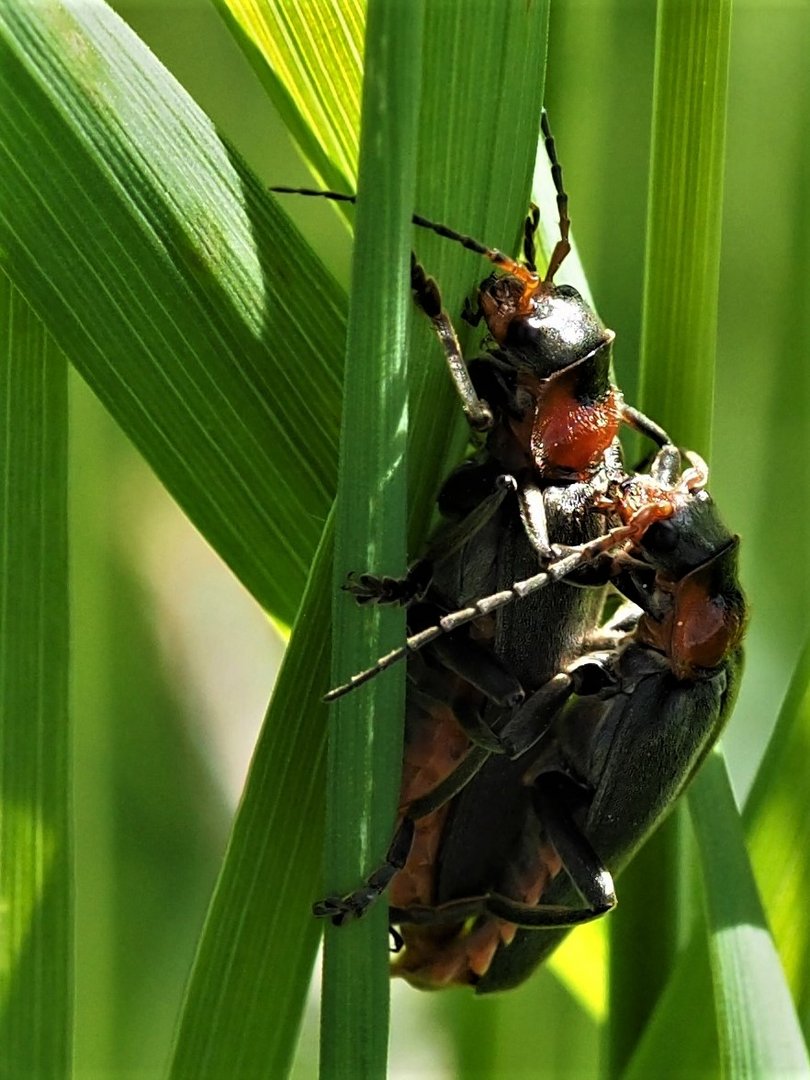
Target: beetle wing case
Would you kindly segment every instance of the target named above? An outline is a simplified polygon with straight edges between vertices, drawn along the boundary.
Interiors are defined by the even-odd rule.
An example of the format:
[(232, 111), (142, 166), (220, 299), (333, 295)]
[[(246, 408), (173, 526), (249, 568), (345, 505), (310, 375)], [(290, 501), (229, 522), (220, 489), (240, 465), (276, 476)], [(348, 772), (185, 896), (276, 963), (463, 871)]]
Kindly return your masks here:
[[(600, 858), (614, 875), (620, 872), (673, 807), (722, 730), (735, 701), (742, 669), (742, 650), (739, 646), (716, 673), (696, 683), (678, 682), (668, 670), (642, 678), (630, 694), (621, 692), (607, 702), (596, 723), (601, 729), (579, 743), (591, 747), (591, 760), (577, 762), (584, 773), (600, 777), (581, 825)], [(567, 931), (518, 930), (512, 943), (497, 950), (490, 967), (475, 988), (480, 994), (516, 987), (558, 946)], [(540, 902), (576, 907), (582, 902), (566, 873), (559, 873), (542, 897)], [(561, 739), (577, 740), (577, 723), (593, 724), (591, 702), (580, 707), (576, 702), (560, 723)], [(631, 646), (622, 662), (632, 665), (635, 646)]]

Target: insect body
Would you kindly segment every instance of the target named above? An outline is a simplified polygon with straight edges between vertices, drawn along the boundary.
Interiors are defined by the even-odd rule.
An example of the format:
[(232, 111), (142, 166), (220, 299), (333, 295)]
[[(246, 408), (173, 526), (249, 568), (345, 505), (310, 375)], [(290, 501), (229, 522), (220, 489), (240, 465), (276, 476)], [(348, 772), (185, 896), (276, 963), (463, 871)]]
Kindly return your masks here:
[[(608, 373), (613, 337), (575, 290), (554, 284), (553, 277), (569, 248), (567, 203), (551, 137), (546, 133), (558, 194), (561, 235), (544, 278), (533, 269), (533, 218), (526, 232), (527, 266), (439, 225), (434, 228), (493, 261), (503, 273), (483, 282), (471, 321), (485, 319), (493, 340), (488, 356), (467, 366), (435, 284), (414, 259), (411, 279), (416, 300), (433, 324), (471, 427), (488, 430), (483, 448), (449, 477), (438, 500), (447, 521), (403, 582), (363, 574), (348, 586), (361, 602), (407, 602), (409, 633), (434, 625), (443, 614), (528, 576), (552, 556), (554, 543), (575, 546), (604, 534), (611, 524), (603, 504), (607, 490), (625, 476), (615, 432), (623, 420), (639, 427), (660, 444), (667, 441), (664, 431), (624, 404)], [(485, 618), (432, 644), (409, 668), (402, 802), (406, 809), (384, 865), (350, 895), (328, 897), (316, 905), (316, 913), (339, 923), (362, 914), (407, 861), (399, 890), (437, 831), (448, 796), (469, 779), (491, 752), (502, 752), (495, 729), (527, 698), (541, 734), (550, 714), (546, 685), (582, 651), (585, 636), (598, 622), (605, 594), (602, 588), (582, 589), (567, 583), (552, 585), (501, 618)], [(379, 667), (354, 677), (327, 696), (333, 699), (375, 674)]]
[[(735, 686), (737, 662), (730, 635), (718, 629), (719, 648), (688, 670), (680, 666), (677, 636), (694, 643), (711, 623), (716, 599), (702, 594), (702, 568), (735, 544), (710, 513), (702, 539), (690, 516), (703, 499), (680, 474), (680, 459), (661, 428), (625, 404), (609, 377), (613, 337), (575, 290), (552, 280), (569, 249), (567, 200), (546, 119), (543, 128), (557, 190), (561, 234), (543, 278), (534, 271), (533, 217), (526, 229), (525, 264), (421, 217), (414, 220), (484, 256), (502, 272), (483, 281), (468, 320), (486, 322), (491, 341), (486, 356), (467, 365), (436, 285), (414, 259), (411, 279), (416, 300), (433, 324), (470, 426), (486, 435), (482, 448), (447, 479), (438, 500), (446, 520), (404, 580), (358, 575), (347, 586), (360, 602), (399, 602), (408, 605), (408, 643), (326, 695), (331, 699), (349, 691), (403, 657), (409, 656), (404, 759), (399, 823), (384, 863), (354, 892), (318, 901), (314, 912), (339, 924), (359, 916), (391, 885), (392, 920), (401, 924), (406, 947), (394, 969), (419, 986), (476, 982), (481, 990), (498, 989), (522, 980), (557, 935), (533, 933), (516, 927), (567, 927), (606, 911), (615, 902), (610, 875), (658, 821), (721, 726), (732, 691), (703, 703), (704, 684)], [(698, 715), (702, 738), (664, 762), (667, 784), (652, 785), (622, 734), (649, 720), (643, 689)], [(651, 476), (626, 474), (615, 434), (625, 421), (663, 447)], [(640, 607), (622, 622), (600, 626), (606, 581), (612, 581)], [(622, 804), (619, 774), (603, 751), (608, 743), (624, 753), (640, 779)], [(643, 537), (667, 527), (685, 561), (672, 568)], [(588, 903), (549, 900), (571, 878)], [(603, 840), (602, 831), (615, 816), (620, 839)], [(676, 595), (690, 597), (667, 622)], [(692, 559), (708, 536), (711, 555)], [(600, 639), (608, 651), (598, 658), (591, 651)], [(672, 716), (671, 746), (680, 745)], [(735, 605), (742, 626), (742, 598)]]
[[(395, 963), (396, 973), (422, 987), (472, 983), (483, 993), (518, 985), (558, 943), (563, 929), (598, 916), (616, 903), (611, 881), (671, 808), (721, 731), (735, 698), (741, 668), (745, 602), (737, 580), (737, 539), (727, 532), (702, 484), (702, 468), (675, 479), (675, 457), (667, 450), (660, 454), (651, 477), (635, 477), (622, 484), (620, 514), (639, 525), (637, 537), (610, 562), (614, 583), (639, 604), (620, 611), (606, 628), (605, 643), (623, 629), (625, 638), (605, 651), (584, 655), (573, 665), (567, 707), (557, 710), (549, 729), (539, 741), (519, 709), (499, 735), (517, 759), (491, 758), (446, 811), (437, 845), (428, 905), (414, 899), (403, 909), (392, 910), (392, 920), (400, 922), (406, 948)], [(640, 514), (645, 506), (652, 512), (646, 524)]]

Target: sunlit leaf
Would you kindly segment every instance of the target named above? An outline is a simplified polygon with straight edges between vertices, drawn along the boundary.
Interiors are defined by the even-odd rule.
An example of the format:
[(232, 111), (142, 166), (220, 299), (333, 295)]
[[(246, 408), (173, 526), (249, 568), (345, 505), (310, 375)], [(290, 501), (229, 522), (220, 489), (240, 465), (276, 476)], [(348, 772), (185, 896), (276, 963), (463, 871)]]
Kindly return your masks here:
[(193, 102), (130, 31), (106, 6), (79, 4), (6, 6), (0, 13), (0, 74), (4, 103), (0, 124), (0, 252), (2, 263), (62, 348), (197, 526), (262, 604), (291, 622), (334, 490), (344, 299), (313, 256)]

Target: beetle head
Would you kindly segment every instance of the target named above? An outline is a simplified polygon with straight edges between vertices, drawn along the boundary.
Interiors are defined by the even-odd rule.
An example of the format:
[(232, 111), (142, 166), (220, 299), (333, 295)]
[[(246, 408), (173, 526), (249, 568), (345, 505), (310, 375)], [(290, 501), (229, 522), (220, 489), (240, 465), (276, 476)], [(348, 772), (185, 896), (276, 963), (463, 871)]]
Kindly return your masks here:
[(652, 565), (678, 581), (699, 567), (716, 558), (720, 553), (734, 545), (735, 539), (724, 524), (710, 495), (705, 490), (683, 491), (675, 501), (671, 516), (653, 523), (643, 534), (638, 545)]
[(574, 287), (540, 281), (535, 277), (522, 278), (514, 274), (499, 275), (493, 274), (484, 281), (479, 292), (479, 305), (491, 335), (506, 357), (540, 377), (544, 378), (568, 367), (596, 349), (605, 342), (608, 332)]

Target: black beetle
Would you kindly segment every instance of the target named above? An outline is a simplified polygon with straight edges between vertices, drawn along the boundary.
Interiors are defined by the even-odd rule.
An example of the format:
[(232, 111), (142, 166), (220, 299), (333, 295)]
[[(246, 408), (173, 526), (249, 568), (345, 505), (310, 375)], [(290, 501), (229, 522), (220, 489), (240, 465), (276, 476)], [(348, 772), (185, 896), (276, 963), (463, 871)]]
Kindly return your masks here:
[[(442, 615), (531, 574), (553, 555), (553, 545), (577, 546), (605, 533), (612, 523), (605, 507), (607, 491), (625, 477), (616, 432), (622, 420), (635, 425), (659, 444), (668, 442), (664, 431), (625, 404), (608, 376), (613, 332), (606, 329), (576, 291), (551, 280), (568, 249), (567, 203), (550, 135), (546, 132), (558, 193), (561, 235), (544, 278), (499, 252), (437, 225), (435, 229), (493, 260), (505, 274), (487, 279), (479, 289), (477, 317), (485, 318), (494, 342), (488, 356), (465, 366), (451, 321), (443, 310), (437, 287), (414, 259), (412, 277), (415, 297), (434, 325), (472, 428), (489, 427), (483, 448), (450, 476), (439, 496), (439, 508), (450, 522), (436, 532), (423, 556), (402, 581), (365, 574), (353, 578), (348, 589), (362, 602), (401, 602), (409, 605), (409, 634), (433, 626)], [(589, 581), (582, 573), (531, 597), (503, 619), (478, 619), (475, 626), (441, 637), (409, 665), (402, 802), (413, 811), (403, 818), (385, 863), (350, 895), (328, 897), (314, 906), (317, 914), (339, 923), (362, 914), (433, 827), (433, 808), (467, 782), (490, 752), (503, 750), (492, 728), (526, 698), (534, 705), (539, 735), (548, 722), (545, 685), (581, 652), (586, 635), (599, 623), (605, 590), (572, 587)], [(400, 650), (326, 695), (330, 700), (364, 682), (404, 653)], [(459, 772), (452, 767), (471, 742), (476, 744)], [(532, 263), (532, 218), (526, 230), (526, 254)], [(427, 730), (431, 754), (423, 745)]]
[[(400, 823), (384, 863), (353, 894), (321, 900), (313, 910), (338, 924), (361, 915), (392, 881), (392, 921), (400, 922), (406, 947), (394, 970), (419, 986), (473, 981), (482, 992), (517, 984), (551, 948), (560, 935), (516, 930), (517, 926), (567, 927), (608, 910), (614, 901), (610, 873), (623, 865), (670, 806), (722, 726), (736, 687), (744, 607), (732, 564), (737, 542), (724, 530), (709, 500), (679, 476), (679, 457), (661, 428), (625, 404), (608, 377), (613, 336), (574, 290), (552, 281), (568, 250), (567, 201), (545, 116), (544, 131), (557, 191), (561, 233), (544, 279), (533, 270), (533, 217), (525, 233), (526, 267), (476, 241), (416, 216), (413, 220), (490, 259), (504, 273), (487, 278), (466, 318), (486, 322), (492, 340), (486, 357), (466, 365), (437, 287), (415, 259), (411, 268), (414, 296), (436, 329), (470, 426), (487, 434), (483, 448), (449, 477), (438, 499), (446, 523), (403, 581), (360, 574), (348, 586), (359, 601), (407, 603), (409, 642), (328, 695), (345, 693), (407, 654), (410, 658)], [(679, 589), (692, 596), (681, 612), (688, 633), (701, 631), (719, 596), (736, 609), (735, 633), (720, 631), (722, 649), (712, 663), (682, 672), (672, 640), (651, 640), (651, 627), (662, 625)], [(651, 475), (627, 476), (615, 436), (621, 422), (629, 423), (663, 447)], [(632, 745), (656, 734), (649, 721), (659, 706), (670, 730), (661, 747), (662, 777), (645, 775)], [(607, 579), (641, 607), (600, 627)], [(697, 587), (704, 569), (717, 565), (729, 579), (711, 595)], [(623, 755), (639, 780), (622, 794), (620, 772), (610, 764)], [(562, 864), (588, 902), (578, 906)], [(543, 589), (517, 588), (522, 579), (542, 579)], [(611, 550), (633, 539), (633, 557)], [(677, 727), (676, 704), (687, 720), (685, 734)], [(601, 638), (608, 651), (598, 656), (589, 651)], [(499, 610), (517, 595), (527, 596), (518, 604)], [(560, 547), (575, 550), (560, 560)]]

